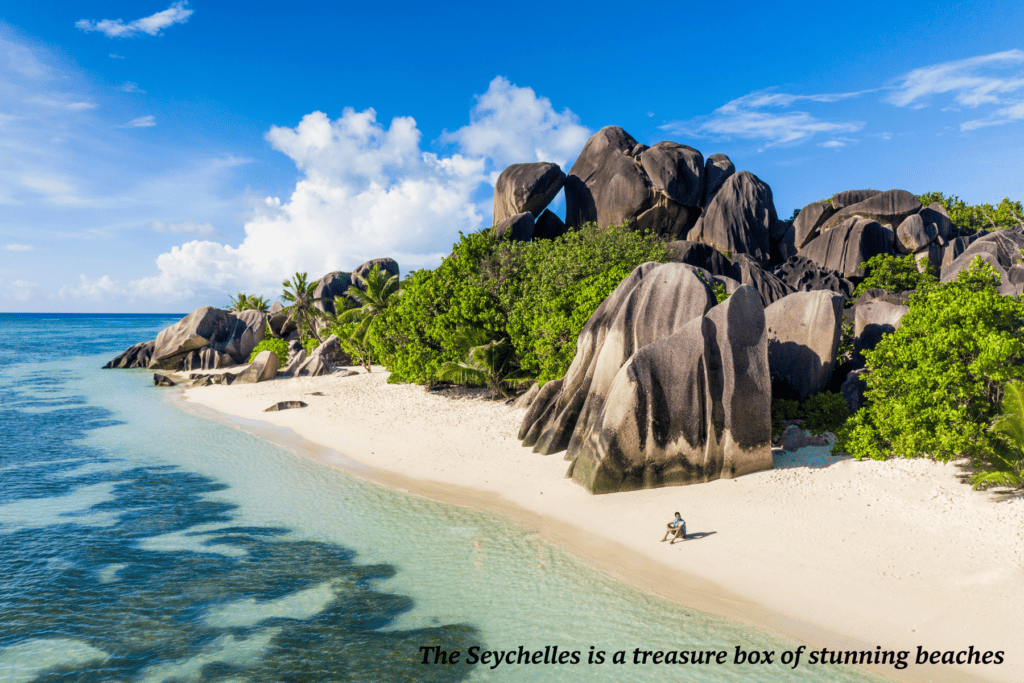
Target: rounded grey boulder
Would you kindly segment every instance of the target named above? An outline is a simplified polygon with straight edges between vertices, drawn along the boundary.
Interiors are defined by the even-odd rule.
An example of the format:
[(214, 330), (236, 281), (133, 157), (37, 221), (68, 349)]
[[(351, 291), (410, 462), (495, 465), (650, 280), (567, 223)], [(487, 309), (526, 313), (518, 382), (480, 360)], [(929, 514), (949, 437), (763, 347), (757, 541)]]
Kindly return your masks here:
[(549, 162), (514, 164), (506, 168), (499, 176), (495, 185), (493, 219), (495, 225), (516, 214), (529, 212), (536, 220), (565, 184), (566, 176), (558, 165)]
[(771, 190), (763, 181), (746, 170), (728, 177), (691, 232), (689, 239), (707, 244), (731, 257), (739, 253), (747, 254), (760, 263), (766, 263), (771, 255), (769, 232), (774, 223), (778, 220)]
[(793, 398), (802, 401), (812, 394), (824, 390), (830, 383), (840, 337), (845, 297), (830, 291), (796, 292), (768, 306), (764, 312), (768, 333), (768, 357), (772, 386), (772, 395), (776, 398)]

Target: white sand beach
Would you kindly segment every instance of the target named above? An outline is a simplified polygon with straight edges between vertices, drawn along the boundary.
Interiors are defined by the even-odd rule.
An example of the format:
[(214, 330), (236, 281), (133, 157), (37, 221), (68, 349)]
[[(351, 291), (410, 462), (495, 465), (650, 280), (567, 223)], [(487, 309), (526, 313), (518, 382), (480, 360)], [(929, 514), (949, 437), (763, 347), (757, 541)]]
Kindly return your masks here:
[[(868, 462), (832, 457), (827, 448), (806, 448), (794, 454), (776, 452), (774, 470), (706, 484), (595, 496), (563, 477), (568, 464), (561, 457), (536, 455), (515, 438), (525, 411), (474, 395), (450, 396), (430, 393), (420, 386), (386, 384), (387, 373), (379, 368), (370, 374), (277, 380), (258, 384), (191, 388), (182, 393), (186, 407), (208, 417), (224, 416), (236, 425), (357, 476), (447, 502), (508, 514), (591, 564), (642, 589), (695, 608), (797, 638), (820, 650), (910, 650), (909, 666), (899, 671), (888, 664), (868, 668), (882, 675), (908, 681), (1024, 681), (1024, 624), (1018, 612), (1024, 600), (1024, 498), (976, 492), (960, 480), (961, 468), (925, 460)], [(928, 651), (1002, 651), (1003, 664), (915, 664), (919, 646)], [(672, 545), (660, 541), (667, 522), (677, 510), (683, 514), (692, 539)], [(308, 408), (267, 413), (263, 409), (285, 399), (306, 401)]]

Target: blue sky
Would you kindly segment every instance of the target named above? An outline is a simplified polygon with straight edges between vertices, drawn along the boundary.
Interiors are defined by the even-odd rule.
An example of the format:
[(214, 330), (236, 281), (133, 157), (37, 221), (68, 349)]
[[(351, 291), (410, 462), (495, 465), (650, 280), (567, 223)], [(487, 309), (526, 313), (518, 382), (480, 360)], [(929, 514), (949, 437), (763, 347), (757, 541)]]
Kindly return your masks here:
[(244, 291), (277, 299), (281, 280), (300, 269), (315, 277), (380, 256), (393, 256), (406, 271), (436, 265), (459, 234), (490, 225), (493, 179), (508, 163), (547, 160), (569, 167), (589, 135), (604, 125), (619, 125), (645, 144), (672, 139), (710, 154), (723, 153), (771, 185), (780, 215), (838, 191), (864, 188), (942, 191), (974, 203), (1024, 197), (1024, 2), (851, 3), (646, 3), (388, 4), (229, 2), (137, 2), (3, 3), (0, 18), (0, 311), (186, 312), (204, 304), (227, 305), (228, 294)]

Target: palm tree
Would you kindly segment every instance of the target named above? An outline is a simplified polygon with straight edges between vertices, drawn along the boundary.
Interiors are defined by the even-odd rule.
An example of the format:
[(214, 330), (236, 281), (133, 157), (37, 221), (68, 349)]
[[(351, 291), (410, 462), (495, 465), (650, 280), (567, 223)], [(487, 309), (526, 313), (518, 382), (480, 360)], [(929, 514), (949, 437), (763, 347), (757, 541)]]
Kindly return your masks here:
[(346, 297), (335, 297), (335, 315), (324, 314), (330, 322), (330, 328), (351, 354), (358, 357), (369, 373), (371, 368), (371, 347), (367, 339), (367, 334), (372, 323), (392, 303), (392, 297), (401, 292), (398, 276), (389, 274), (377, 265), (364, 277), (356, 275), (365, 285), (365, 290), (353, 285), (346, 292)]
[(1024, 487), (1024, 385), (1020, 382), (1010, 382), (1005, 387), (1003, 400), (1001, 405), (1002, 413), (993, 423), (991, 430), (1004, 438), (995, 440), (989, 456), (989, 463), (992, 469), (981, 472), (975, 475), (972, 480), (976, 489), (983, 486), (1002, 486), (1010, 488)]
[(462, 384), (474, 384), (487, 386), (495, 394), (507, 399), (511, 397), (505, 387), (511, 385), (532, 382), (534, 378), (516, 377), (512, 350), (507, 339), (492, 340), (486, 331), (480, 329), (464, 330), (456, 332), (455, 341), (459, 348), (466, 352), (465, 362), (448, 362), (438, 371), (438, 378)]
[(297, 322), (300, 332), (300, 339), (306, 339), (305, 330), (309, 331), (318, 343), (323, 343), (312, 322), (322, 312), (313, 305), (324, 298), (314, 296), (318, 282), (308, 282), (308, 274), (296, 272), (290, 281), (286, 279), (283, 283), (284, 290), (282, 294), (282, 299), (291, 304), (282, 310), (288, 313), (289, 318)]
[(365, 277), (357, 275), (353, 276), (359, 278), (365, 286), (365, 290), (354, 285), (350, 286), (345, 294), (358, 304), (359, 308), (351, 308), (343, 312), (344, 322), (374, 318), (384, 311), (389, 305), (391, 297), (400, 291), (400, 286), (398, 276), (389, 274), (381, 269), (379, 265), (375, 265)]
[(256, 310), (266, 313), (269, 309), (269, 303), (265, 297), (253, 295), (247, 295), (244, 293), (238, 293), (237, 297), (231, 297), (231, 307), (227, 310), (238, 312), (246, 310)]

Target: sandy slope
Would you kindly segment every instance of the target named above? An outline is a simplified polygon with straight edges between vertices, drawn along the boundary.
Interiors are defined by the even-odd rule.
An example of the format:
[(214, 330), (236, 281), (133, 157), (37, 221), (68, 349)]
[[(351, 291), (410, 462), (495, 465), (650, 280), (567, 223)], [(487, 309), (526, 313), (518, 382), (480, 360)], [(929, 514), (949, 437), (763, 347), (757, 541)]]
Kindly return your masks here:
[[(475, 396), (454, 397), (427, 393), (421, 386), (387, 384), (385, 373), (279, 380), (253, 385), (215, 386), (186, 390), (184, 400), (242, 419), (241, 426), (283, 443), (302, 453), (368, 478), (453, 503), (486, 508), (513, 515), (597, 566), (642, 588), (707, 611), (792, 635), (818, 647), (911, 650), (911, 665), (900, 672), (887, 665), (874, 671), (906, 680), (972, 680), (1024, 681), (1024, 625), (1018, 612), (1024, 603), (1024, 498), (1001, 499), (973, 491), (958, 479), (958, 467), (925, 461), (860, 462), (831, 456), (824, 447), (776, 455), (776, 470), (700, 485), (592, 497), (564, 476), (567, 463), (558, 456), (540, 456), (521, 446), (515, 438), (524, 411)], [(1004, 650), (1002, 665), (913, 665), (918, 645), (927, 650)], [(659, 542), (665, 523), (679, 509), (696, 539), (673, 545)], [(272, 413), (262, 411), (277, 400), (306, 400), (309, 408)], [(295, 430), (265, 429), (252, 419)], [(325, 447), (370, 468), (360, 468)]]

